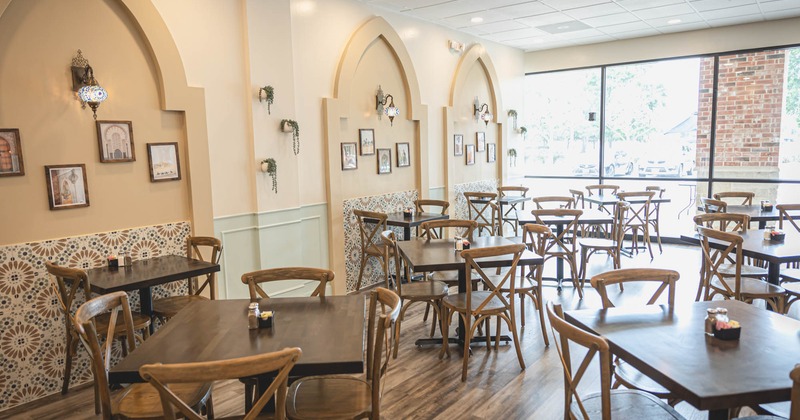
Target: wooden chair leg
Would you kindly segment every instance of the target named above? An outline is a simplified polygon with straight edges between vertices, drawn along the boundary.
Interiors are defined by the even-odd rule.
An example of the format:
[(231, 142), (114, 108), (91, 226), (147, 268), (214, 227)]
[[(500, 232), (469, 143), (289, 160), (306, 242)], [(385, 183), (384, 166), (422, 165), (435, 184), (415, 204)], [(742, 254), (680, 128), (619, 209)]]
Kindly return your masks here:
[(491, 337), (490, 328), (489, 317), (484, 318), (485, 332), (485, 337), (486, 341), (487, 349), (491, 349)]
[(566, 258), (570, 266), (572, 281), (575, 288), (577, 288), (579, 296), (579, 299), (583, 299), (583, 291), (579, 284), (577, 272), (577, 265), (573, 254), (572, 257)]
[(363, 275), (366, 263), (366, 258), (368, 258), (367, 255), (366, 255), (362, 253), (361, 258), (359, 274), (357, 283), (355, 291), (359, 291), (362, 283)]
[(543, 302), (541, 290), (541, 285), (539, 285), (537, 294), (536, 299), (538, 302), (537, 308), (539, 315), (541, 327), (541, 331), (545, 346), (549, 348), (549, 340), (547, 332)]
[[(430, 338), (434, 337), (435, 333), (435, 329), (438, 321), (438, 312), (436, 307), (434, 307), (434, 311), (431, 324)], [(428, 303), (427, 305), (426, 303), (426, 312), (433, 305), (432, 303)]]
[(68, 391), (71, 375), (72, 361), (76, 354), (77, 350), (77, 346), (78, 340), (74, 340), (72, 335), (72, 331), (69, 326), (67, 326), (66, 345), (66, 353), (65, 362), (64, 377), (61, 394), (66, 394)]
[(426, 306), (423, 318), (423, 322), (426, 321), (427, 321), (429, 313), (430, 308), (430, 304), (426, 305)]
[(519, 293), (520, 306), (521, 320), (521, 324), (524, 328), (525, 324), (525, 309), (524, 298), (525, 294), (523, 293)]
[[(512, 305), (510, 316), (510, 319), (504, 316), (505, 319), (512, 334), (512, 340), (513, 338), (515, 348), (521, 369), (523, 370), (526, 368), (519, 341), (519, 339), (515, 322), (514, 309)], [(499, 320), (500, 315), (497, 319)]]
[(442, 306), (442, 313), (440, 314), (442, 326), (442, 348), (439, 355), (439, 358), (442, 359), (445, 354), (450, 358), (449, 347), (449, 327), (451, 319), (449, 308)]
[(393, 358), (396, 359), (397, 357), (398, 350), (400, 337), (401, 323), (404, 317), (406, 311), (412, 302), (407, 302), (402, 308), (399, 315), (396, 320), (395, 325), (395, 333), (393, 354)]
[(586, 268), (587, 264), (588, 256), (587, 248), (586, 248), (582, 246), (581, 249), (581, 262), (580, 266), (579, 275), (578, 273), (579, 278), (584, 278), (586, 274)]
[(496, 327), (495, 338), (494, 343), (496, 352), (497, 351), (499, 351), (500, 334), (501, 330), (501, 317), (497, 315), (496, 320)]
[[(463, 355), (462, 368), (462, 374), (461, 381), (465, 382), (467, 377), (470, 348), (470, 344), (473, 330), (476, 327), (470, 323), (472, 317), (468, 313), (464, 313), (463, 316), (465, 327), (464, 330), (465, 337), (464, 338)], [(462, 316), (460, 312), (458, 316)], [(481, 323), (475, 323), (479, 325)]]

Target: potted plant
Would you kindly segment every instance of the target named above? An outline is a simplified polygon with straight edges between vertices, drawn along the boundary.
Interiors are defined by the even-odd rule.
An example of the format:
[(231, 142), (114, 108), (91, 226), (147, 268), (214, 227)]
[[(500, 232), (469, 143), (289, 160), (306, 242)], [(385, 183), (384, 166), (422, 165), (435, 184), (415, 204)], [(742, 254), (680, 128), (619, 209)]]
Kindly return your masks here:
[(514, 130), (518, 129), (517, 121), (517, 117), (518, 115), (516, 110), (512, 109), (511, 108), (508, 112), (508, 117), (512, 118), (512, 125)]
[[(259, 102), (266, 100), (268, 107), (268, 113), (271, 114), (271, 106), (274, 101), (274, 88), (270, 85), (266, 85), (268, 86), (261, 87), (258, 92)], [(262, 97), (262, 92), (264, 92), (264, 97)]]
[(515, 148), (510, 148), (507, 153), (509, 157), (509, 166), (513, 167), (517, 165), (516, 164), (517, 152)]
[(527, 131), (528, 131), (526, 127), (524, 126), (523, 126), (519, 128), (519, 131), (523, 138), (523, 140), (526, 139)]
[(276, 162), (274, 158), (268, 158), (260, 161), (261, 167), (261, 171), (268, 174), (272, 177), (272, 188), (275, 193), (277, 193), (277, 166)]
[(298, 155), (300, 150), (299, 137), (299, 125), (296, 121), (289, 119), (282, 119), (281, 122), (281, 130), (285, 132), (292, 131), (293, 143), (293, 151), (295, 155)]

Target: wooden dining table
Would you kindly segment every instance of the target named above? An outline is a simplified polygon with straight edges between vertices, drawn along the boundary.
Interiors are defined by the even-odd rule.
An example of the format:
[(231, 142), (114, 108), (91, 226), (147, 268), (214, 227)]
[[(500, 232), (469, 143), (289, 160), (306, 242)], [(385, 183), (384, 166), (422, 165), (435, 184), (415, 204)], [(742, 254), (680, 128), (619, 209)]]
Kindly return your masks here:
[[(516, 195), (510, 195), (497, 198), (491, 200), (487, 199), (476, 199), (470, 200), (474, 203), (487, 203), (491, 201), (497, 204), (499, 208), (498, 220), (498, 224), (502, 232), (506, 212), (510, 212), (515, 208), (517, 204), (524, 204), (526, 202), (531, 200), (531, 197), (528, 197)], [(508, 210), (504, 210), (504, 206), (512, 206), (512, 209)]]
[[(595, 194), (593, 195), (584, 195), (584, 201), (586, 202), (598, 205), (600, 207), (610, 206), (615, 204), (620, 201), (616, 194)], [(654, 197), (650, 199), (650, 203), (667, 203), (671, 202), (671, 198), (659, 197)], [(633, 204), (638, 204), (646, 202), (646, 198), (642, 197), (641, 198), (629, 197), (626, 201)]]
[[(762, 210), (760, 205), (727, 205), (726, 212), (729, 213), (745, 214), (751, 217), (750, 218), (751, 222), (758, 222), (758, 229), (765, 229), (768, 222), (777, 222), (780, 218), (780, 214), (776, 206), (774, 206), (769, 210)], [(788, 213), (794, 217), (800, 217), (800, 212), (792, 211)]]
[[(413, 212), (409, 218), (402, 211), (400, 212), (387, 213), (387, 225), (401, 227), (403, 230), (403, 240), (408, 241), (411, 237), (411, 229), (429, 221), (449, 219), (449, 215), (437, 213)], [(366, 219), (369, 221), (373, 219)]]
[[(674, 397), (687, 402), (699, 410), (709, 410), (708, 419), (728, 419), (728, 411), (734, 408), (789, 400), (792, 384), (788, 374), (798, 362), (800, 321), (735, 300), (697, 302), (675, 306), (659, 305), (566, 311), (565, 316), (568, 322), (607, 339), (613, 353), (673, 393)], [(704, 335), (704, 322), (707, 308), (726, 307), (730, 319), (739, 321), (742, 327), (740, 340), (726, 341)]]
[[(786, 263), (796, 261), (800, 261), (800, 233), (793, 230), (787, 230), (785, 239), (782, 243), (764, 239), (765, 228), (756, 230), (749, 230), (743, 233), (738, 233), (743, 237), (742, 252), (743, 256), (763, 260), (767, 262), (768, 277), (768, 282), (778, 285), (780, 277), (780, 265)], [(681, 240), (688, 243), (700, 246), (701, 242), (699, 235), (695, 233), (688, 233), (680, 235)], [(726, 247), (715, 239), (709, 239), (710, 246), (719, 249), (723, 249)]]

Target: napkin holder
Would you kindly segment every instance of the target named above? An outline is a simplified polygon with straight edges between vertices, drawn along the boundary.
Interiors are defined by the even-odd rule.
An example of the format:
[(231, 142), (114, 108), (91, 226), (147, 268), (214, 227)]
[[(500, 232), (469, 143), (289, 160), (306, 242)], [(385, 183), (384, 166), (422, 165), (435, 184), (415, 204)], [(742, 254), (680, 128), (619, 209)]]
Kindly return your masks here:
[(770, 241), (775, 242), (784, 242), (786, 235), (784, 232), (780, 231), (770, 232)]
[(258, 329), (267, 328), (273, 328), (274, 318), (275, 314), (274, 311), (262, 311), (258, 319)]
[(728, 341), (739, 340), (741, 333), (741, 327), (736, 328), (720, 329), (714, 329), (714, 337), (718, 339)]

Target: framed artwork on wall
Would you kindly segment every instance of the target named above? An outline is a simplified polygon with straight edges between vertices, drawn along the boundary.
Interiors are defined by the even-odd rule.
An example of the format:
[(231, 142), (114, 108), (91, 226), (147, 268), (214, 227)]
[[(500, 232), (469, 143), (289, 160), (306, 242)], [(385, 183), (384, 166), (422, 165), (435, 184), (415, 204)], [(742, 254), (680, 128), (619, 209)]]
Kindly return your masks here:
[(18, 129), (0, 129), (0, 176), (20, 176), (24, 175), (24, 165), (23, 161), (20, 134)]
[(469, 144), (465, 146), (466, 150), (466, 165), (474, 165), (475, 163), (475, 145)]
[(165, 142), (163, 143), (148, 143), (147, 146), (151, 182), (173, 181), (181, 179), (178, 149), (178, 142)]
[(392, 172), (391, 157), (391, 149), (388, 148), (384, 149), (379, 148), (377, 151), (377, 164), (378, 174), (388, 174)]
[(357, 169), (357, 143), (353, 142), (342, 142), (341, 145), (341, 160), (342, 170), (353, 170)]
[(375, 138), (373, 129), (359, 129), (360, 155), (375, 155)]
[(410, 166), (410, 144), (406, 142), (407, 143), (396, 143), (397, 163), (397, 167), (406, 167)]
[(487, 148), (487, 162), (495, 162), (496, 160), (496, 143), (488, 143)]
[(454, 137), (454, 156), (462, 156), (463, 154), (463, 135), (461, 134), (455, 134)]
[(477, 152), (481, 152), (485, 151), (486, 144), (485, 133), (486, 132), (477, 132), (476, 134), (476, 138)]
[(64, 165), (51, 165), (45, 166), (45, 172), (50, 210), (60, 210), (64, 209), (89, 206), (88, 185), (86, 177), (85, 164), (66, 164)]
[(96, 127), (100, 158), (100, 162), (106, 163), (129, 162), (135, 161), (135, 152), (131, 121), (96, 121)]

